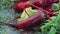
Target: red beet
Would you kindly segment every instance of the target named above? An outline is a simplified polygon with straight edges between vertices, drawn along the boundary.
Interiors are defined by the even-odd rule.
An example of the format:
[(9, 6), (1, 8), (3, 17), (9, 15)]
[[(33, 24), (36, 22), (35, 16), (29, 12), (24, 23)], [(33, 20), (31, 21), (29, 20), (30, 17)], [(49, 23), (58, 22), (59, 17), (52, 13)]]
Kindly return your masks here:
[(38, 11), (38, 12), (32, 16), (26, 19), (16, 23), (17, 24), (12, 24), (4, 23), (7, 24), (19, 29), (22, 28), (23, 29), (27, 29), (32, 28), (38, 26), (43, 23), (46, 19), (46, 14), (43, 12), (39, 10)]
[(36, 8), (35, 9), (37, 8), (38, 9), (45, 12), (46, 14), (47, 12), (47, 11), (42, 9), (42, 8), (39, 7), (34, 5), (35, 4), (30, 4), (25, 2), (21, 2), (13, 7), (15, 8), (13, 9), (18, 10), (22, 10), (23, 8), (23, 10), (28, 7), (32, 6)]
[(13, 7), (15, 10), (22, 9), (26, 8), (30, 6), (29, 4), (26, 4), (26, 2), (21, 2), (17, 4)]
[[(32, 6), (31, 4), (35, 5), (33, 4), (40, 6), (42, 4), (42, 0), (33, 0), (35, 1), (31, 0), (30, 1), (26, 1), (20, 2), (17, 4), (13, 6), (15, 7), (12, 7), (16, 10), (19, 10), (24, 9), (28, 7)], [(33, 6), (34, 7), (36, 8), (37, 7)]]
[(29, 5), (32, 4), (38, 6), (42, 6), (43, 3), (43, 8), (46, 9), (47, 8), (51, 8), (51, 7), (54, 2), (58, 2), (60, 0), (44, 0), (46, 1), (40, 0), (27, 0), (25, 1), (19, 2), (18, 4), (14, 6), (14, 8), (15, 10), (24, 9), (33, 5)]

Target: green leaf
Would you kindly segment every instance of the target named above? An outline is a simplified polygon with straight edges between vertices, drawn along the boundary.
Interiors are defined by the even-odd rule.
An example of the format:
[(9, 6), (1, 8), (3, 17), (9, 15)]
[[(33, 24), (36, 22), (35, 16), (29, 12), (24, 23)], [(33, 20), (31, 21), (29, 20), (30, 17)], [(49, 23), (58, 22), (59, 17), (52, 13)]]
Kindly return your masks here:
[[(36, 10), (32, 10), (32, 8), (30, 7), (28, 8), (26, 8), (27, 13), (31, 15), (31, 16), (36, 13)], [(20, 21), (25, 19), (29, 17), (25, 12), (24, 10), (21, 16), (22, 17), (16, 20), (19, 21)]]
[(44, 29), (45, 29), (51, 26), (54, 22), (52, 22), (55, 21), (55, 17), (56, 18), (54, 15), (52, 18), (51, 16), (52, 20), (53, 21), (50, 20), (45, 20), (48, 22), (44, 24), (46, 25), (44, 25), (41, 27), (39, 28)]
[(50, 32), (49, 30), (48, 34), (55, 34), (56, 33), (56, 29), (53, 27), (51, 27)]
[(55, 3), (52, 4), (52, 9), (55, 11), (59, 10), (59, 5)]
[(37, 11), (32, 9), (32, 7), (28, 7), (30, 8), (26, 8), (26, 11), (31, 15), (35, 14)]
[[(59, 31), (60, 30), (60, 26), (59, 26), (60, 25), (60, 10), (58, 12), (59, 12), (59, 14), (56, 16), (51, 17), (52, 18), (52, 21), (49, 20), (47, 20), (47, 22), (45, 23), (46, 24), (41, 27), (42, 31), (45, 31), (46, 30), (48, 32), (47, 30), (49, 29), (50, 31), (49, 31), (50, 33), (47, 34), (55, 34), (56, 33), (56, 31)], [(54, 30), (55, 32), (50, 32)], [(54, 29), (53, 27), (55, 27), (55, 30)], [(52, 27), (51, 29), (50, 27)], [(46, 29), (46, 28), (48, 28)], [(56, 31), (55, 31), (56, 30)]]
[(56, 11), (60, 10), (60, 2), (56, 3), (54, 3), (52, 4), (52, 8), (55, 12)]

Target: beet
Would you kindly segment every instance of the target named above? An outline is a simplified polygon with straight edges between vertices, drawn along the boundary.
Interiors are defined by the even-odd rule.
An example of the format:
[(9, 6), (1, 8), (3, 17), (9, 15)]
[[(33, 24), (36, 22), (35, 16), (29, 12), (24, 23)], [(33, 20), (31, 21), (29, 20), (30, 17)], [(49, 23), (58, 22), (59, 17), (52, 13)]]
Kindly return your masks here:
[(22, 9), (26, 8), (30, 6), (29, 4), (26, 4), (26, 2), (21, 2), (19, 3), (13, 6), (15, 7), (12, 7), (16, 10)]
[[(14, 8), (16, 10), (22, 10), (28, 7), (31, 7), (32, 5), (31, 4), (40, 6), (42, 4), (42, 0), (33, 0), (35, 1), (31, 0), (29, 1), (25, 1), (17, 3), (19, 4), (14, 5), (13, 9)], [(33, 6), (33, 7), (37, 8), (35, 6)]]
[(17, 24), (12, 24), (4, 23), (7, 24), (16, 28), (21, 29), (19, 28), (23, 29), (27, 29), (32, 28), (38, 26), (43, 23), (46, 19), (46, 14), (43, 12), (39, 10), (38, 11), (38, 12), (32, 16), (26, 19), (16, 23)]
[(44, 9), (49, 8), (51, 8), (52, 4), (56, 2), (59, 2), (59, 0), (44, 0), (46, 1), (40, 0), (23, 0), (16, 5), (14, 5), (14, 8), (15, 10), (24, 9), (31, 6), (30, 4), (32, 4), (38, 6), (42, 6), (42, 4)]

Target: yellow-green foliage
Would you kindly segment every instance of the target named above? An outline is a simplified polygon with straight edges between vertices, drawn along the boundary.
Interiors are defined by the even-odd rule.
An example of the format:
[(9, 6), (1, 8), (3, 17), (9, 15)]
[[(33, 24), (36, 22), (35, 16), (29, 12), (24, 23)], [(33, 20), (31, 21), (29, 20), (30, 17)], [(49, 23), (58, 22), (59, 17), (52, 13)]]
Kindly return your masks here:
[[(36, 10), (32, 10), (32, 8), (30, 7), (28, 8), (26, 8), (27, 13), (31, 15), (31, 16), (36, 13)], [(25, 19), (29, 17), (25, 12), (25, 10), (24, 10), (21, 16), (21, 18), (20, 18), (16, 21), (20, 21)]]

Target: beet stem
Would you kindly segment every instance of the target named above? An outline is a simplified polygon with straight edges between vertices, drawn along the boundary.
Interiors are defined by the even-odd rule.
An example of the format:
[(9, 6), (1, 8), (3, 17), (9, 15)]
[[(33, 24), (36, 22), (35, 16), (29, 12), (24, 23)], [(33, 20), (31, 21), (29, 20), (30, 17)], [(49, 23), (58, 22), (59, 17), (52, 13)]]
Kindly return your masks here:
[(24, 9), (26, 14), (30, 17), (30, 14), (25, 10), (27, 9)]
[[(49, 14), (49, 12), (45, 10), (43, 10), (43, 9), (36, 6), (32, 4), (29, 4), (36, 8), (46, 13)], [(52, 20), (48, 14), (47, 16), (47, 18), (51, 20)]]
[(48, 14), (47, 17), (49, 20), (53, 20), (52, 19)]
[(29, 4), (32, 6), (46, 13), (48, 13), (48, 11), (44, 10), (43, 9), (36, 6), (32, 4)]

